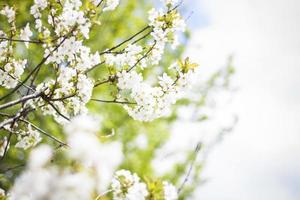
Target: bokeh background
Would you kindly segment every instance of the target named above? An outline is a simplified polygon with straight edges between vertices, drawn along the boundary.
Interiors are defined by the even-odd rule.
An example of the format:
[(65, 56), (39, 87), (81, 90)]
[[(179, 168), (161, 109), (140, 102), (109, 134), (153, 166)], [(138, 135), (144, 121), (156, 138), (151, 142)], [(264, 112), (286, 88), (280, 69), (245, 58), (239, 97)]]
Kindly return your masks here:
[[(228, 200), (300, 200), (300, 94), (299, 89), (300, 75), (300, 4), (298, 0), (183, 0), (181, 10), (191, 31), (181, 37), (182, 45), (176, 52), (168, 48), (161, 66), (166, 70), (173, 61), (180, 58), (185, 49), (184, 54), (200, 64), (198, 77), (188, 97), (174, 106), (174, 112), (170, 117), (159, 119), (151, 123), (143, 123), (132, 120), (120, 105), (107, 105), (91, 102), (87, 105), (92, 113), (101, 115), (102, 121), (99, 137), (109, 135), (114, 130), (116, 134), (102, 142), (119, 142), (125, 157), (119, 168), (129, 169), (141, 175), (150, 177), (155, 176), (169, 180), (179, 187), (186, 176), (194, 159), (194, 149), (199, 142), (203, 144), (185, 189), (181, 194), (181, 199)], [(147, 21), (147, 12), (157, 0), (122, 0), (117, 12), (103, 14), (101, 21), (104, 25), (92, 31), (90, 40), (85, 43), (94, 51), (106, 49), (128, 37), (143, 27)], [(6, 189), (10, 187), (11, 182), (23, 168), (7, 171), (10, 167), (24, 163), (27, 156), (26, 152), (11, 148), (7, 156), (0, 164), (0, 183), (0, 187)], [(43, 117), (39, 112), (35, 115), (29, 116), (32, 121), (59, 138), (64, 139), (63, 131), (51, 117)], [(17, 6), (22, 15), (18, 19), (18, 26), (23, 27), (27, 22), (34, 23), (28, 12), (33, 0), (20, 1), (16, 0), (9, 0), (5, 3)], [(41, 48), (33, 45), (28, 52), (22, 45), (17, 45), (17, 56), (29, 57), (29, 67), (35, 66), (41, 58)], [(109, 85), (94, 91), (94, 98), (110, 99), (117, 88)], [(101, 79), (107, 77), (108, 69), (104, 67), (91, 73), (92, 78)], [(145, 70), (145, 76), (156, 75), (162, 72), (154, 69)], [(42, 70), (38, 82), (42, 81), (50, 75), (47, 70)], [(0, 16), (0, 30), (8, 27)], [(7, 90), (1, 89), (0, 96), (6, 94)], [(52, 141), (44, 137), (43, 141), (51, 144)], [(195, 195), (189, 195), (197, 187)], [(140, 43), (145, 46), (147, 40)], [(113, 170), (108, 165), (107, 170)], [(109, 151), (109, 156), (114, 152)], [(115, 155), (109, 157), (115, 159)]]
[[(192, 14), (188, 22), (193, 31), (187, 54), (199, 62), (204, 71), (222, 66), (228, 55), (232, 55), (236, 73), (233, 84), (237, 86), (230, 103), (225, 108), (238, 115), (239, 120), (233, 132), (229, 134), (209, 153), (203, 173), (207, 182), (198, 188), (196, 199), (215, 200), (264, 200), (268, 199), (277, 200), (300, 200), (300, 94), (299, 90), (300, 80), (300, 1), (293, 0), (186, 0), (187, 12)], [(227, 120), (225, 115), (222, 120)]]

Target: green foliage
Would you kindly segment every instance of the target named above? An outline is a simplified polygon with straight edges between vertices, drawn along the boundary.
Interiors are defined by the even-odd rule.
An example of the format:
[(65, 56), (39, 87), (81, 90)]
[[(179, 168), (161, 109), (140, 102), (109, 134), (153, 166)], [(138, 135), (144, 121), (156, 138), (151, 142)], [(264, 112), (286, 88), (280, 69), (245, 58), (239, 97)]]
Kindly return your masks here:
[[(169, 118), (158, 119), (150, 123), (134, 121), (120, 105), (114, 104), (104, 104), (97, 102), (90, 102), (88, 105), (90, 112), (101, 116), (102, 120), (101, 126), (102, 128), (99, 132), (99, 138), (105, 141), (121, 141), (123, 145), (124, 161), (119, 167), (130, 170), (145, 178), (149, 190), (152, 195), (150, 199), (157, 200), (162, 199), (162, 183), (155, 173), (151, 163), (154, 157), (156, 150), (164, 144), (170, 136), (170, 126), (177, 118), (175, 111)], [(100, 13), (100, 16), (93, 16), (96, 22), (101, 17), (101, 25), (95, 25), (86, 44), (94, 51), (98, 50), (102, 51), (115, 45), (132, 35), (147, 25), (147, 12), (152, 5), (146, 0), (122, 0), (121, 4), (115, 12)], [(27, 153), (18, 149), (11, 147), (4, 159), (0, 161), (0, 187), (7, 189), (26, 163)], [(29, 115), (29, 120), (61, 140), (65, 139), (62, 129), (50, 116), (43, 116), (41, 114)], [(31, 44), (28, 51), (23, 44), (17, 43), (17, 53), (19, 57), (28, 59), (28, 68), (24, 76), (38, 64), (42, 58), (41, 54), (42, 50), (40, 46)], [(34, 19), (28, 12), (33, 0), (17, 1), (19, 0), (9, 0), (5, 3), (16, 7), (18, 15), (17, 20), (17, 27), (23, 27), (28, 22), (32, 23)], [(191, 149), (190, 156), (187, 157), (185, 162), (179, 163), (164, 177), (177, 185), (181, 185), (180, 178), (185, 175), (190, 163), (195, 157), (193, 149)], [(109, 84), (94, 90), (93, 96), (97, 98), (110, 100), (114, 99), (116, 88)], [(196, 172), (193, 176), (193, 184), (188, 186), (181, 194), (181, 199), (185, 199), (193, 191), (200, 179), (199, 174), (201, 171), (203, 163), (199, 163), (194, 166)], [(171, 62), (178, 59), (185, 49), (183, 45), (175, 52), (169, 48), (161, 64), (166, 70)], [(103, 80), (108, 74), (112, 73), (111, 69), (104, 65), (89, 73), (96, 80)], [(200, 107), (205, 106), (205, 100), (206, 96), (205, 94), (196, 102), (192, 102), (187, 99), (181, 100), (174, 108), (175, 110), (182, 105), (187, 105), (193, 103)], [(50, 66), (45, 66), (41, 71), (37, 81), (45, 80), (45, 77), (54, 77), (55, 71), (49, 73)], [(146, 149), (140, 149), (135, 141), (139, 134), (144, 134), (148, 141)], [(190, 62), (188, 58), (183, 61), (179, 61), (181, 67), (183, 71), (196, 68), (196, 64)], [(216, 78), (224, 75), (220, 72), (216, 72), (208, 82), (207, 93), (214, 85)], [(230, 63), (227, 68), (226, 83), (229, 84), (229, 78), (235, 72)], [(7, 24), (2, 23), (4, 17), (0, 16), (0, 29), (8, 30)], [(60, 156), (60, 149), (55, 156), (57, 162), (63, 165), (64, 161)], [(58, 145), (49, 138), (43, 136), (43, 142)], [(0, 96), (6, 95), (9, 90), (0, 88)], [(0, 131), (0, 137), (9, 136), (10, 134), (4, 131)], [(202, 121), (207, 120), (207, 116), (203, 116), (198, 121)], [(151, 69), (147, 69), (144, 73), (152, 73)], [(16, 136), (11, 134), (12, 140), (16, 140)], [(153, 177), (158, 179), (151, 180), (145, 177)], [(6, 110), (8, 113), (18, 108), (16, 107), (11, 110)], [(87, 3), (83, 5), (88, 7), (92, 5)], [(189, 33), (183, 36), (186, 40)], [(113, 130), (115, 135), (109, 136)], [(145, 39), (142, 44), (148, 42)], [(0, 121), (4, 120), (0, 116)], [(27, 92), (23, 90), (20, 92)]]

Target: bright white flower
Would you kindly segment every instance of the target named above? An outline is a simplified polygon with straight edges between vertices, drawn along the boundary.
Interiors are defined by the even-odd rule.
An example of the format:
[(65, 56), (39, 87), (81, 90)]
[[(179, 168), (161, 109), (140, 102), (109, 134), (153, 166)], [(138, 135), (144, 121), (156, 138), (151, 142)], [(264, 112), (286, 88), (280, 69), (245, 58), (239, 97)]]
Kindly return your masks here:
[(15, 181), (14, 186), (10, 189), (9, 194), (10, 194), (9, 199), (10, 200), (32, 200), (49, 199), (48, 196), (50, 192), (53, 193), (53, 184), (55, 184), (56, 179), (62, 178), (57, 175), (57, 171), (55, 169), (49, 170), (51, 169), (46, 169), (42, 168), (31, 170), (33, 169), (27, 168), (20, 176), (19, 175)]
[[(153, 30), (151, 34), (155, 41), (155, 45), (150, 55), (149, 59), (153, 65), (154, 65), (158, 64), (162, 57), (166, 43), (171, 43), (171, 44), (173, 48), (177, 46), (178, 44), (178, 39), (177, 32), (183, 32), (185, 29), (185, 23), (181, 16), (180, 15), (176, 10), (167, 11), (161, 10), (163, 9), (157, 10), (153, 8), (148, 12), (149, 16), (148, 18), (150, 22), (149, 25), (153, 27)], [(167, 6), (173, 6), (178, 2), (175, 0), (163, 0), (166, 2)]]
[(8, 20), (9, 24), (10, 23), (14, 22), (15, 18), (15, 10), (12, 8), (8, 6), (5, 6), (0, 12), (0, 14), (6, 16)]
[(118, 73), (117, 75), (118, 77), (118, 81), (117, 86), (121, 89), (132, 89), (137, 86), (142, 82), (143, 78), (141, 74), (139, 74), (135, 71), (127, 72), (124, 70), (123, 71)]
[(116, 200), (144, 200), (148, 194), (147, 188), (145, 183), (140, 182), (140, 178), (135, 174), (131, 174), (131, 172), (126, 170), (120, 170), (116, 172), (111, 184), (111, 187), (113, 191), (113, 199)]
[(26, 67), (27, 60), (16, 60), (12, 59), (11, 62), (9, 62), (4, 65), (4, 69), (0, 70), (0, 85), (1, 85), (9, 89), (10, 88), (14, 88), (18, 83), (18, 78), (19, 80), (24, 71), (25, 65)]
[(58, 20), (58, 24), (56, 24), (57, 28), (56, 29), (56, 34), (58, 35), (62, 34), (66, 31), (70, 31), (77, 23), (79, 25), (79, 29), (83, 36), (87, 39), (89, 38), (89, 33), (91, 25), (91, 23), (89, 19), (85, 16), (84, 12), (80, 10), (81, 5), (82, 7), (82, 2), (79, 0), (66, 0), (63, 6), (63, 11), (61, 15), (57, 18)]
[(42, 23), (41, 19), (36, 19), (35, 22), (35, 27), (40, 33), (42, 30), (42, 26), (43, 28)]
[(31, 125), (29, 125), (26, 132), (22, 130), (18, 132), (18, 141), (15, 146), (15, 147), (24, 149), (25, 150), (31, 147), (33, 147), (37, 145), (42, 139), (40, 136), (40, 133), (37, 131), (32, 129)]
[[(30, 40), (30, 36), (31, 38), (33, 34), (30, 29), (29, 24), (28, 22), (25, 28), (21, 30), (20, 35), (20, 39), (23, 40), (27, 41)], [(26, 47), (28, 48), (28, 42), (25, 42)]]
[(103, 7), (103, 11), (111, 11), (115, 9), (119, 4), (119, 0), (106, 0), (106, 3), (104, 9)]
[(82, 172), (76, 173), (64, 172), (63, 176), (57, 177), (59, 181), (53, 182), (55, 184), (54, 191), (48, 191), (52, 193), (47, 196), (51, 197), (47, 199), (56, 200), (87, 200), (92, 199), (92, 197), (94, 190), (95, 183), (93, 179), (88, 173)]
[(39, 200), (43, 199), (60, 200), (74, 200), (91, 199), (93, 194), (94, 183), (93, 179), (89, 174), (84, 172), (72, 173), (68, 171), (61, 171), (57, 168), (49, 168), (38, 168), (32, 169), (30, 168), (26, 169), (24, 173), (16, 179), (15, 183), (10, 192), (9, 200)]
[(88, 115), (81, 115), (74, 117), (71, 122), (65, 126), (65, 130), (66, 134), (70, 135), (71, 138), (72, 136), (73, 135), (78, 133), (91, 134), (95, 134), (100, 128), (100, 123), (99, 119), (96, 118)]
[(78, 90), (78, 95), (80, 98), (82, 102), (87, 103), (90, 99), (92, 95), (92, 92), (94, 84), (93, 84), (92, 80), (87, 77), (86, 75), (80, 74), (78, 76), (77, 88)]
[(178, 195), (177, 190), (173, 185), (165, 181), (163, 182), (164, 196), (164, 200), (176, 200), (178, 199)]
[(52, 157), (53, 152), (52, 151), (51, 147), (47, 145), (41, 145), (36, 148), (32, 150), (29, 159), (29, 167), (32, 169), (40, 168), (45, 166), (50, 160)]
[(125, 47), (124, 53), (119, 53), (115, 55), (113, 53), (109, 53), (105, 55), (105, 63), (111, 66), (115, 66), (117, 68), (121, 69), (127, 66), (131, 67), (135, 65), (140, 58), (141, 56), (140, 54), (143, 50), (141, 46), (133, 44), (134, 45), (130, 44), (126, 49)]
[(47, 0), (34, 0), (34, 5), (32, 6), (30, 10), (30, 14), (32, 14), (37, 20), (37, 18), (41, 18), (41, 11), (42, 11), (46, 8), (48, 4)]
[(159, 78), (159, 83), (162, 88), (163, 91), (166, 92), (169, 90), (174, 90), (174, 80), (169, 76), (165, 73), (164, 72), (163, 76), (159, 77), (158, 80)]
[(119, 143), (116, 142), (104, 144), (100, 143), (95, 134), (98, 129), (99, 123), (95, 118), (87, 116), (78, 116), (71, 121), (66, 127), (68, 147), (65, 153), (65, 158), (75, 162), (82, 167), (75, 170), (59, 166), (49, 162), (52, 158), (53, 151), (50, 146), (44, 145), (38, 147), (31, 152), (28, 164), (25, 170), (16, 180), (14, 185), (10, 191), (10, 200), (39, 200), (43, 199), (60, 200), (87, 200), (92, 199), (96, 192), (100, 193), (107, 189), (109, 183), (116, 168), (122, 162), (122, 149)]

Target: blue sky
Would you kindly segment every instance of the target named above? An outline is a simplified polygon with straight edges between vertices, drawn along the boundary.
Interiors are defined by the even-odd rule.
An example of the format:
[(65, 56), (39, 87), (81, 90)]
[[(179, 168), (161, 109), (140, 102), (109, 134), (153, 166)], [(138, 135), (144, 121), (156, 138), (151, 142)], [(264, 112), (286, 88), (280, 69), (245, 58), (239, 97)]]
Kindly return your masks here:
[(239, 115), (240, 120), (234, 132), (225, 139), (209, 156), (204, 175), (209, 181), (199, 189), (197, 199), (212, 200), (264, 200), (268, 199), (277, 200), (300, 200), (300, 94), (299, 90), (300, 84), (300, 2), (296, 0), (211, 0), (199, 0), (195, 1), (189, 0), (185, 4), (194, 13), (189, 23), (194, 31), (187, 54), (199, 62), (201, 66), (209, 71), (216, 69), (224, 64), (228, 55), (234, 53), (234, 63), (237, 71), (235, 82), (239, 89), (232, 103), (227, 109), (232, 110)]

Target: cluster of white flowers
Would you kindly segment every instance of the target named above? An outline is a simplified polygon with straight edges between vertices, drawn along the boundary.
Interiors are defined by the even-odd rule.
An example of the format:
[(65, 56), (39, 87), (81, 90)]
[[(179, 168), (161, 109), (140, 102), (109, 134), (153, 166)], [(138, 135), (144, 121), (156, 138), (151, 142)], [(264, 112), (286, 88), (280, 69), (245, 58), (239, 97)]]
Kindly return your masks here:
[(173, 46), (178, 42), (177, 35), (185, 30), (185, 23), (177, 10), (173, 8), (177, 2), (176, 0), (170, 1), (164, 1), (167, 8), (166, 10), (160, 9), (161, 10), (152, 9), (149, 13), (149, 17), (151, 32), (150, 32), (154, 40), (150, 45), (148, 49), (137, 45), (128, 45), (122, 52), (109, 52), (103, 57), (107, 65), (116, 67), (117, 73), (117, 85), (120, 91), (118, 97), (120, 100), (129, 101), (130, 105), (124, 105), (124, 107), (134, 119), (142, 121), (151, 121), (162, 116), (167, 116), (170, 112), (171, 105), (175, 103), (180, 96), (182, 91), (187, 84), (194, 70), (184, 70), (179, 67), (175, 67), (177, 77), (173, 78), (166, 73), (163, 73), (162, 76), (158, 77), (158, 84), (154, 87), (144, 81), (142, 74), (135, 71), (137, 69), (143, 70), (146, 66), (158, 64), (162, 58), (166, 44), (171, 42)]
[(67, 0), (64, 4), (63, 12), (62, 13), (57, 19), (58, 19), (58, 23), (55, 25), (57, 26), (56, 30), (56, 34), (58, 35), (65, 34), (69, 31), (77, 24), (79, 27), (79, 29), (83, 36), (87, 39), (89, 38), (89, 33), (91, 25), (91, 23), (89, 19), (85, 17), (85, 16), (84, 12), (79, 9), (82, 5), (82, 4), (81, 0)]
[(83, 41), (77, 41), (75, 37), (73, 36), (64, 41), (62, 45), (52, 54), (51, 53), (53, 51), (54, 47), (49, 47), (51, 48), (45, 50), (45, 54), (44, 57), (46, 57), (50, 54), (50, 57), (47, 59), (46, 64), (52, 63), (59, 64), (68, 63), (68, 66), (70, 66), (76, 69), (77, 71), (82, 72), (100, 63), (100, 57), (98, 52), (92, 54), (90, 48), (87, 47), (83, 45)]
[[(99, 121), (94, 117), (82, 115), (74, 118), (69, 124), (65, 126), (65, 131), (67, 135), (68, 148), (65, 149), (64, 158), (74, 164), (67, 167), (62, 167), (54, 163), (50, 162), (53, 158), (53, 149), (47, 145), (41, 145), (32, 150), (25, 170), (16, 180), (8, 195), (8, 200), (38, 200), (42, 199), (61, 200), (87, 200), (94, 199), (96, 194), (103, 194), (103, 191), (113, 191), (113, 200), (141, 200), (146, 199), (149, 194), (146, 183), (145, 185), (136, 174), (126, 170), (121, 170), (114, 172), (116, 168), (122, 161), (122, 153), (120, 143), (115, 142), (107, 143), (100, 143), (95, 133), (99, 130)], [(177, 195), (176, 188), (165, 180), (163, 183), (163, 200), (177, 200)]]
[(42, 15), (41, 16), (41, 11), (42, 11), (46, 8), (48, 4), (47, 0), (34, 0), (34, 5), (32, 6), (31, 7), (30, 13), (34, 16), (35, 19), (40, 19)]
[[(165, 73), (164, 72), (162, 76), (158, 77), (159, 82), (158, 83), (159, 85), (154, 87), (144, 81), (142, 75), (137, 73), (136, 71), (132, 71), (128, 72), (124, 70), (117, 74), (118, 80), (117, 86), (121, 91), (121, 98), (125, 98), (127, 100), (133, 100), (136, 105), (124, 105), (124, 107), (128, 112), (130, 116), (137, 120), (144, 121), (151, 121), (157, 118), (162, 116), (166, 116), (170, 113), (171, 105), (175, 103), (181, 97), (181, 93), (186, 86), (193, 75), (193, 70), (183, 72), (176, 64), (171, 67), (177, 66), (175, 68), (177, 72), (177, 77), (175, 80)], [(122, 96), (122, 92), (127, 95), (129, 90), (130, 95), (128, 99), (125, 95)]]
[[(112, 178), (111, 188), (113, 192), (113, 199), (116, 200), (142, 200), (146, 199), (149, 195), (146, 184), (140, 181), (140, 178), (134, 172), (133, 175), (130, 171), (126, 170), (120, 170), (115, 173), (115, 175), (113, 179)], [(178, 199), (178, 195), (177, 190), (172, 184), (166, 181), (162, 181), (162, 187), (163, 195), (158, 199), (167, 200), (176, 200)]]
[(6, 6), (0, 11), (0, 14), (6, 16), (9, 23), (14, 23), (15, 19), (15, 11), (12, 7)]
[(140, 179), (135, 173), (131, 175), (131, 172), (126, 170), (120, 170), (115, 173), (114, 179), (113, 177), (112, 181), (111, 188), (113, 192), (113, 199), (116, 200), (135, 200), (139, 199), (140, 200), (144, 200), (148, 194), (147, 188), (145, 183), (141, 182), (140, 183)]
[(39, 146), (32, 151), (25, 171), (17, 178), (15, 183), (9, 193), (9, 200), (23, 200), (27, 199), (34, 200), (46, 199), (57, 200), (87, 200), (94, 199), (94, 195), (103, 192), (108, 186), (113, 175), (113, 172), (122, 160), (122, 156), (120, 144), (116, 142), (104, 144), (100, 143), (95, 133), (99, 130), (99, 122), (92, 117), (83, 115), (75, 118), (65, 128), (68, 138), (68, 147), (65, 153), (66, 159), (71, 160), (82, 167), (74, 169), (68, 167), (62, 168), (58, 165), (52, 164), (49, 162), (53, 157), (53, 151), (50, 146), (46, 145)]
[(161, 9), (157, 10), (154, 8), (149, 11), (149, 21), (150, 21), (149, 25), (153, 27), (153, 30), (151, 34), (155, 41), (153, 45), (153, 48), (149, 56), (149, 58), (153, 64), (158, 64), (162, 57), (166, 43), (171, 43), (174, 49), (178, 44), (178, 32), (183, 32), (185, 29), (185, 22), (182, 18), (177, 10), (170, 7), (175, 5), (176, 1), (165, 1), (168, 8), (169, 9), (165, 10)]
[(14, 88), (18, 83), (18, 81), (21, 76), (24, 72), (24, 69), (27, 63), (27, 60), (21, 60), (9, 59), (9, 62), (6, 63), (2, 69), (1, 67), (0, 74), (0, 85), (5, 87), (9, 89), (10, 88)]
[(105, 8), (104, 6), (103, 11), (111, 11), (115, 9), (119, 4), (119, 1), (121, 0), (106, 0), (105, 3)]
[(164, 195), (165, 200), (177, 200), (178, 198), (178, 194), (177, 190), (173, 185), (168, 182), (164, 181), (163, 183), (163, 187)]
[[(150, 10), (149, 15), (149, 26), (144, 30), (150, 30), (144, 37), (152, 36), (149, 46), (143, 47), (137, 44), (142, 38), (136, 40), (132, 44), (124, 43), (117, 47), (118, 51), (92, 52), (90, 48), (84, 45), (85, 40), (89, 38), (90, 29), (95, 20), (92, 16), (98, 16), (96, 10), (100, 4), (104, 12), (114, 10), (119, 4), (119, 0), (91, 0), (87, 1), (77, 0), (51, 1), (47, 0), (34, 0), (30, 13), (35, 19), (34, 24), (28, 24), (17, 31), (15, 25), (15, 9), (6, 5), (1, 11), (0, 14), (6, 16), (11, 30), (10, 36), (0, 30), (0, 49), (0, 75), (0, 86), (10, 89), (16, 87), (20, 81), (28, 60), (18, 59), (13, 58), (13, 43), (23, 41), (28, 49), (29, 42), (36, 43), (44, 48), (42, 63), (36, 66), (26, 81), (32, 79), (30, 86), (25, 85), (28, 89), (27, 95), (38, 94), (35, 98), (16, 103), (15, 105), (22, 103), (22, 108), (26, 109), (28, 105), (42, 110), (44, 115), (52, 115), (59, 123), (66, 124), (65, 131), (67, 138), (67, 149), (62, 156), (73, 164), (65, 168), (49, 161), (55, 157), (50, 146), (43, 144), (32, 151), (26, 168), (10, 190), (9, 200), (38, 200), (43, 199), (62, 200), (82, 200), (94, 199), (96, 194), (100, 194), (110, 186), (115, 200), (144, 200), (151, 192), (136, 174), (125, 170), (116, 171), (114, 178), (113, 173), (122, 160), (122, 146), (119, 142), (101, 143), (96, 133), (99, 129), (99, 122), (93, 118), (82, 114), (87, 112), (86, 105), (91, 98), (95, 82), (87, 75), (88, 71), (101, 63), (101, 57), (106, 65), (115, 69), (106, 83), (110, 82), (118, 88), (117, 100), (124, 101), (124, 107), (130, 116), (137, 120), (144, 121), (150, 121), (163, 116), (167, 116), (171, 111), (171, 106), (180, 98), (194, 71), (189, 67), (189, 63), (172, 65), (173, 75), (161, 72), (156, 84), (151, 84), (144, 80), (143, 73), (144, 68), (159, 64), (162, 58), (166, 45), (171, 44), (174, 48), (178, 42), (177, 33), (184, 31), (185, 26), (184, 21), (176, 9), (177, 0), (163, 0), (166, 6), (164, 10)], [(17, 142), (14, 146), (25, 150), (35, 146), (42, 140), (37, 127), (29, 125), (22, 130), (18, 122), (14, 123), (16, 127), (4, 126), (7, 130), (17, 135)], [(35, 77), (43, 65), (48, 65), (55, 73), (55, 78), (41, 82)], [(163, 182), (163, 200), (174, 200), (178, 198), (176, 188), (168, 182)], [(0, 143), (0, 156), (4, 154), (9, 142), (6, 136)], [(26, 116), (21, 116), (22, 123), (25, 123)], [(31, 41), (33, 36), (37, 37)], [(71, 123), (66, 123), (70, 119)]]
[[(135, 65), (137, 62), (142, 56), (140, 53), (144, 50), (143, 49), (141, 46), (134, 44), (130, 44), (124, 51), (124, 52), (114, 54), (112, 53), (107, 53), (105, 56), (104, 55), (106, 64), (110, 66), (114, 66), (119, 69), (121, 69), (127, 66), (127, 67), (131, 67)], [(139, 64), (144, 67), (145, 67), (145, 62)]]
[(19, 134), (18, 135), (17, 137), (18, 141), (15, 146), (15, 147), (24, 149), (25, 150), (31, 147), (33, 147), (37, 145), (42, 139), (41, 140), (40, 134), (37, 130), (33, 130), (31, 126), (32, 125), (28, 125), (27, 130), (21, 130), (15, 133)]
[[(23, 40), (28, 41), (33, 34), (31, 30), (30, 29), (29, 23), (28, 22), (24, 29), (21, 30), (20, 35), (20, 39)], [(28, 42), (25, 42), (26, 47), (28, 48)]]
[(42, 145), (32, 151), (27, 168), (16, 180), (14, 185), (10, 191), (8, 197), (9, 200), (23, 200), (27, 199), (34, 200), (46, 199), (59, 200), (64, 199), (68, 200), (85, 199), (87, 200), (92, 198), (93, 179), (89, 175), (87, 172), (81, 172), (75, 173), (68, 169), (62, 170), (55, 166), (48, 166), (49, 162), (53, 156), (52, 149), (46, 145)]
[[(92, 93), (93, 85), (93, 81), (84, 74), (78, 74), (76, 70), (69, 67), (62, 67), (59, 71), (59, 75), (56, 83), (54, 80), (50, 81), (46, 84), (43, 83), (39, 85), (37, 89), (41, 91), (45, 88), (48, 88), (43, 92), (46, 96), (50, 97), (52, 102), (45, 105), (43, 98), (40, 98), (35, 101), (36, 105), (40, 106), (43, 111), (43, 115), (50, 115), (54, 116), (55, 120), (60, 123), (64, 124), (68, 122), (66, 118), (70, 118), (79, 114), (83, 114), (87, 112), (85, 105), (90, 100)], [(59, 110), (60, 114), (56, 111)], [(53, 90), (49, 89), (49, 88), (53, 88)]]
[[(13, 88), (18, 84), (18, 81), (23, 73), (27, 62), (27, 60), (17, 59), (12, 58), (13, 50), (13, 48), (9, 41), (5, 40), (1, 40), (0, 43), (0, 64), (1, 62), (0, 71), (0, 86), (2, 86), (8, 89)], [(15, 11), (12, 7), (6, 6), (1, 10), (0, 9), (0, 14), (6, 16), (8, 21), (11, 25), (11, 29), (12, 33), (15, 32)], [(32, 36), (32, 34), (30, 30), (28, 24), (22, 31), (21, 29), (21, 34), (20, 39), (27, 39)], [(0, 30), (0, 37), (5, 38), (7, 38), (7, 34)]]
[[(37, 89), (43, 90), (46, 86), (48, 89), (44, 93), (52, 99), (63, 99), (63, 101), (53, 101), (52, 105), (48, 105), (43, 107), (44, 114), (48, 114), (53, 115), (58, 122), (63, 123), (67, 122), (62, 116), (58, 114), (55, 108), (59, 110), (61, 114), (68, 118), (75, 115), (86, 112), (86, 104), (91, 98), (93, 87), (93, 81), (85, 73), (86, 70), (100, 63), (100, 57), (98, 52), (92, 54), (89, 48), (83, 45), (81, 41), (77, 41), (74, 36), (65, 40), (63, 44), (52, 54), (48, 57), (46, 64), (52, 64), (58, 68), (57, 73), (57, 80), (50, 80), (47, 84), (43, 83), (38, 86)], [(45, 57), (49, 55), (53, 49), (53, 47), (45, 50)], [(38, 104), (40, 106), (44, 104), (43, 99), (41, 97)], [(53, 88), (52, 90), (48, 88)]]

